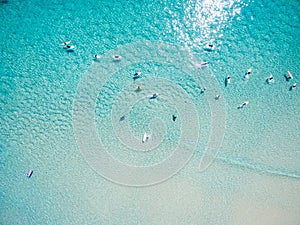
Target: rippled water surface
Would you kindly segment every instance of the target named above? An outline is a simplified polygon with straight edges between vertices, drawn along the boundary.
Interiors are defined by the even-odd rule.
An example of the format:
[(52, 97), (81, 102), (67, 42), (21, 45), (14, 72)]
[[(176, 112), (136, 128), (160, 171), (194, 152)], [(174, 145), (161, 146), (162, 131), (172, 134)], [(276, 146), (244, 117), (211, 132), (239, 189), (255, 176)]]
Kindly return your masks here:
[[(292, 83), (298, 83), (300, 71), (299, 41), (300, 29), (300, 4), (298, 0), (284, 1), (251, 0), (153, 1), (68, 1), (40, 1), (0, 0), (1, 77), (0, 86), (0, 165), (1, 169), (0, 224), (232, 224), (297, 225), (300, 220), (299, 180), (300, 176), (300, 100), (298, 87), (291, 89)], [(63, 49), (62, 42), (71, 40), (74, 51)], [(147, 142), (141, 143), (145, 132), (152, 135)], [(210, 43), (216, 46), (212, 52), (203, 49)], [(119, 54), (123, 57), (120, 62), (114, 62), (112, 56)], [(247, 100), (250, 104), (238, 110), (237, 106)], [(141, 78), (133, 79), (133, 73), (141, 71)], [(250, 67), (252, 72), (247, 80), (243, 77)], [(265, 81), (272, 74), (275, 81), (269, 84)], [(286, 80), (287, 70), (293, 74), (293, 79)], [(34, 171), (30, 179), (26, 176), (30, 168)], [(201, 62), (209, 62), (208, 67), (201, 67)], [(134, 91), (138, 85), (143, 86), (142, 91)], [(232, 78), (230, 84), (226, 85), (228, 75)], [(155, 92), (159, 94), (157, 98), (149, 98)], [(96, 53), (100, 56), (99, 60), (92, 59)]]

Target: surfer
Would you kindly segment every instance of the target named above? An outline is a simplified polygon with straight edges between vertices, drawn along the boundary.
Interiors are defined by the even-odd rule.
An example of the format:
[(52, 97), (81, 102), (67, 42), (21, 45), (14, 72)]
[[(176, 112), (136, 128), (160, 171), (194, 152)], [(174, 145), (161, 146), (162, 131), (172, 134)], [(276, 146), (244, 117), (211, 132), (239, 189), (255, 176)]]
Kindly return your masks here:
[(204, 87), (203, 88), (200, 92), (200, 94), (203, 94), (207, 89), (208, 88)]
[(122, 57), (119, 55), (115, 55), (111, 57), (115, 60), (113, 61), (120, 61)]
[(289, 75), (285, 75), (286, 81), (288, 81), (294, 78), (293, 77), (293, 76), (290, 71), (287, 71), (287, 74)]
[(250, 103), (247, 101), (243, 102), (243, 103), (239, 105), (238, 109), (240, 109), (244, 107)]
[(74, 45), (64, 45), (66, 46), (62, 47), (68, 51), (72, 51), (76, 48), (75, 47)]
[(274, 76), (273, 78), (272, 73), (267, 79), (268, 84), (269, 83), (273, 83), (274, 81)]
[(142, 89), (145, 87), (140, 85), (136, 87), (136, 91), (138, 92), (142, 90)]
[(244, 78), (247, 79), (248, 79), (250, 74), (251, 74), (252, 70), (252, 68), (249, 68), (247, 72), (245, 73)]
[(227, 78), (227, 84), (230, 84), (231, 78), (229, 75)]
[(125, 119), (125, 115), (123, 115), (120, 117), (120, 121), (126, 120)]
[(33, 171), (31, 168), (27, 174), (27, 176), (29, 179), (32, 175)]
[(157, 98), (158, 97), (158, 93), (154, 93), (149, 97), (152, 99)]
[(213, 51), (214, 50), (216, 46), (212, 44), (207, 44), (206, 46), (205, 44), (204, 50), (209, 51)]
[(290, 91), (296, 88), (297, 84), (295, 83), (290, 87)]
[(200, 65), (201, 67), (205, 67), (209, 65), (211, 63), (207, 61), (206, 62), (202, 62)]
[(68, 45), (72, 42), (70, 41), (66, 41), (61, 44), (63, 45)]
[(141, 77), (141, 72), (135, 72), (133, 75), (133, 79), (136, 79)]
[(178, 115), (174, 114), (172, 116), (173, 121), (175, 122), (177, 118), (177, 116)]

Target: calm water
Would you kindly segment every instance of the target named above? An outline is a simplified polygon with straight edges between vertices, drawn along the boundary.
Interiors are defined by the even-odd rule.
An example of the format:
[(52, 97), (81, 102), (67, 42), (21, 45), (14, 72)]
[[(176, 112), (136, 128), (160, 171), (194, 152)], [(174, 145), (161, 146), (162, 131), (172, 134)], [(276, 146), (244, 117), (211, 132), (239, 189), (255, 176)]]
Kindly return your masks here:
[[(298, 0), (284, 1), (253, 0), (227, 1), (210, 0), (177, 2), (173, 1), (85, 1), (79, 0), (75, 2), (2, 0), (0, 4), (1, 72), (0, 93), (1, 121), (0, 144), (1, 161), (0, 224), (11, 224), (225, 224), (298, 224), (300, 220), (300, 115), (299, 87), (289, 90), (293, 83), (299, 83), (300, 63), (299, 47), (300, 43), (300, 4)], [(177, 174), (171, 165), (140, 177), (134, 173), (116, 169), (110, 161), (98, 164), (97, 147), (104, 149), (118, 161), (129, 165), (150, 167), (172, 157), (177, 146), (183, 146), (187, 153), (176, 157), (183, 167)], [(214, 161), (207, 170), (199, 172), (199, 163), (211, 145), (218, 142), (222, 143)], [(160, 176), (164, 179), (174, 175), (164, 182), (144, 187), (125, 186), (131, 183), (137, 184), (140, 179), (147, 182)], [(66, 52), (61, 43), (69, 40), (77, 48), (72, 52)], [(104, 165), (111, 174), (122, 174), (119, 180), (112, 179), (100, 169)], [(140, 143), (144, 132), (151, 133), (151, 139), (145, 144)], [(215, 43), (216, 49), (210, 52), (202, 50), (207, 43)], [(122, 62), (112, 62), (112, 54), (122, 54)], [(142, 71), (142, 78), (133, 81), (132, 74), (138, 71)], [(286, 82), (285, 76), (289, 69), (295, 78)], [(246, 81), (243, 76), (250, 67), (254, 70)], [(196, 66), (205, 61), (210, 61), (209, 66), (201, 69)], [(265, 83), (271, 73), (276, 81), (271, 84)], [(243, 101), (250, 101), (244, 109), (236, 109)], [(149, 99), (149, 94), (159, 92), (158, 99)], [(225, 87), (224, 80), (227, 76), (231, 76), (231, 83)], [(92, 59), (95, 54), (102, 55), (98, 63)], [(133, 91), (138, 84), (145, 88), (140, 92)], [(92, 142), (96, 136), (101, 142), (101, 146)], [(26, 175), (31, 168), (34, 172), (29, 180)], [(124, 121), (118, 121), (121, 114), (127, 115)], [(216, 94), (222, 95), (218, 101), (213, 98)], [(174, 113), (178, 116), (176, 121), (171, 121)], [(204, 94), (200, 93), (204, 86), (208, 88)], [(77, 111), (82, 116), (76, 121)], [(184, 158), (191, 159), (184, 165)]]

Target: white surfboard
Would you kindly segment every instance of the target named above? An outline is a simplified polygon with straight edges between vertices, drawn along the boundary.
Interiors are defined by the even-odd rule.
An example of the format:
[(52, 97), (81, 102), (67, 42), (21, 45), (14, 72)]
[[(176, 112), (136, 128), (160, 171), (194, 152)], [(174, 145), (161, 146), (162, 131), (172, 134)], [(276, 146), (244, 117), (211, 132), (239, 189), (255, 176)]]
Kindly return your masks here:
[(144, 133), (142, 141), (142, 143), (144, 143), (150, 139), (151, 135), (146, 133)]
[(66, 41), (61, 44), (63, 45), (68, 45), (72, 42), (70, 41)]

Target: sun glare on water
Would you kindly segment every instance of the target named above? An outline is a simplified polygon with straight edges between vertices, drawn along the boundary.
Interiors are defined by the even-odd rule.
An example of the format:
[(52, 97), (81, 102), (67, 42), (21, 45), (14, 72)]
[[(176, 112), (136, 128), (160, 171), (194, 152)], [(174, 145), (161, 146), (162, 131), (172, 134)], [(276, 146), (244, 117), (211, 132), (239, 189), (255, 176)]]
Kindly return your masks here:
[(235, 17), (237, 20), (242, 8), (249, 4), (238, 0), (211, 0), (195, 1), (189, 0), (182, 3), (173, 4), (171, 8), (164, 8), (171, 18), (168, 22), (168, 32), (173, 34), (185, 47), (198, 49), (202, 47), (206, 44), (215, 42), (217, 38), (223, 37), (223, 30), (229, 26)]

